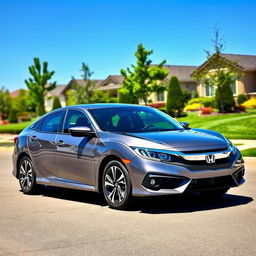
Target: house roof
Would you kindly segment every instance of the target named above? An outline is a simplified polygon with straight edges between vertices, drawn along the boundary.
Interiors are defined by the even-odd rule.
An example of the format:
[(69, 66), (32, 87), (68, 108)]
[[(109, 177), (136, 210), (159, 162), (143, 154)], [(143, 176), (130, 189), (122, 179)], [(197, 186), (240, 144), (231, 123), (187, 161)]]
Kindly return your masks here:
[(169, 72), (167, 78), (169, 81), (170, 77), (175, 75), (180, 80), (178, 81), (185, 82), (195, 82), (196, 80), (191, 77), (191, 75), (193, 72), (193, 71), (197, 69), (197, 66), (191, 66), (173, 65), (164, 65), (164, 69), (165, 67)]
[(56, 85), (56, 87), (52, 90), (48, 92), (51, 96), (56, 97), (58, 97), (61, 93), (65, 87), (67, 85)]
[(251, 55), (233, 54), (221, 54), (221, 56), (229, 60), (230, 61), (235, 62), (239, 65), (238, 66), (247, 71), (255, 71), (256, 69), (256, 55)]
[[(120, 88), (124, 79), (125, 78), (121, 75), (109, 75), (106, 79), (101, 81), (97, 86), (98, 87), (97, 90), (105, 90), (103, 91), (110, 90), (114, 90), (115, 88), (115, 90)], [(113, 83), (108, 83), (109, 81), (113, 81)]]

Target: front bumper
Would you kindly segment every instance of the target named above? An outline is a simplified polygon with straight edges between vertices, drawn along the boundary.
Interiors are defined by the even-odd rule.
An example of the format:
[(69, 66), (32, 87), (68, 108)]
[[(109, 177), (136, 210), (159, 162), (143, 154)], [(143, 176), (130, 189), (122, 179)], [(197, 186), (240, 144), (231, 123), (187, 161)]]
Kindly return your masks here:
[(243, 177), (245, 171), (243, 161), (239, 161), (240, 157), (240, 153), (238, 149), (232, 157), (231, 155), (226, 163), (197, 165), (193, 164), (194, 165), (175, 163), (166, 163), (149, 160), (139, 157), (135, 157), (129, 166), (129, 170), (132, 183), (132, 192), (133, 196), (154, 196), (161, 195), (180, 194), (185, 192), (196, 191), (209, 190), (213, 189), (235, 187), (241, 185), (245, 181)]

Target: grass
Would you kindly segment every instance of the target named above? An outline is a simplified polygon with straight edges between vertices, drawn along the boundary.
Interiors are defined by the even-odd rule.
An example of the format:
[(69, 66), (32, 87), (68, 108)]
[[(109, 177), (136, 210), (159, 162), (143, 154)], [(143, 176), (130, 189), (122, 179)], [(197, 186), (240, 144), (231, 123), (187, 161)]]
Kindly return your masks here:
[(17, 134), (19, 133), (33, 122), (36, 119), (32, 119), (32, 121), (23, 122), (19, 123), (8, 124), (4, 125), (0, 125), (0, 133), (4, 133)]
[(179, 121), (186, 121), (190, 123), (190, 127), (197, 128), (208, 129), (216, 131), (222, 133), (226, 137), (230, 139), (256, 139), (256, 131), (255, 127), (256, 121), (256, 110), (254, 109), (246, 113), (241, 114), (241, 113), (228, 114), (213, 116), (198, 116), (198, 112), (193, 112), (189, 113), (187, 117), (178, 118)]
[(245, 145), (243, 143), (232, 143), (236, 146), (238, 146)]
[(0, 147), (7, 147), (15, 145), (12, 143), (14, 142), (0, 142)]
[(246, 149), (241, 151), (242, 156), (245, 157), (256, 157), (256, 148), (249, 148), (251, 149)]

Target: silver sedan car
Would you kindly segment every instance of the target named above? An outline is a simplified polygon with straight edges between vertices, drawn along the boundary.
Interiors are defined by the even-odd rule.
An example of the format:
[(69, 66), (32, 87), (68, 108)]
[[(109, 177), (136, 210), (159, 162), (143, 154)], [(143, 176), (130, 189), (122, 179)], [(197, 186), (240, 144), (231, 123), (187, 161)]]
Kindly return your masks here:
[(181, 123), (158, 110), (145, 106), (122, 104), (93, 104), (89, 105), (80, 105), (61, 108), (44, 115), (20, 133), (15, 142), (13, 157), (13, 174), (19, 181), (22, 191), (27, 194), (33, 193), (40, 185), (47, 185), (98, 192), (103, 194), (106, 201), (112, 208), (119, 209), (125, 208), (133, 197), (158, 196), (176, 194), (193, 191), (197, 191), (206, 196), (214, 197), (223, 195), (232, 187), (238, 186), (244, 182), (244, 166), (242, 157), (238, 149), (222, 135), (214, 131), (190, 128), (188, 123)]

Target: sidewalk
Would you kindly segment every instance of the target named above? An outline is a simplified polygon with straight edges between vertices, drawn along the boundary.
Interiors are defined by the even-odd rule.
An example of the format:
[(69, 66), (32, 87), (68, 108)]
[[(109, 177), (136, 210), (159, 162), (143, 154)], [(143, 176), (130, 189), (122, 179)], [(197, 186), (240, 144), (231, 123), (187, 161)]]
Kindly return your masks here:
[(251, 148), (256, 148), (256, 140), (231, 140), (233, 144), (240, 144), (242, 145), (237, 145), (237, 147), (239, 150), (243, 150)]

